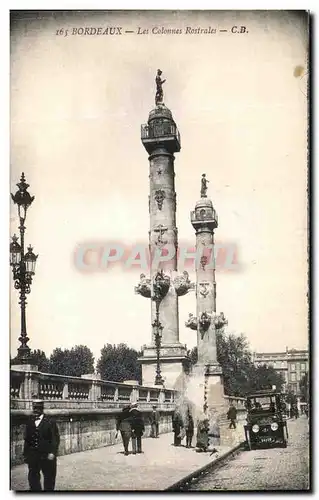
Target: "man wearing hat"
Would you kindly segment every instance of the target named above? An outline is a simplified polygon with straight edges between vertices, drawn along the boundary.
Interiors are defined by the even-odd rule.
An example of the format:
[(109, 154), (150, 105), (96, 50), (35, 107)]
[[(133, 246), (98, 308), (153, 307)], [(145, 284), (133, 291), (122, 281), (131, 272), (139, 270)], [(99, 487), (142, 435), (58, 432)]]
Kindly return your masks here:
[(138, 409), (137, 403), (132, 403), (130, 411), (131, 416), (132, 436), (132, 448), (133, 454), (142, 453), (142, 436), (144, 432), (145, 428), (143, 418), (141, 413)]
[(50, 419), (43, 413), (44, 405), (43, 400), (33, 400), (33, 414), (26, 426), (24, 440), (24, 459), (27, 464), (29, 469), (28, 476), (30, 491), (42, 491), (40, 474), (41, 470), (44, 478), (44, 491), (54, 491), (55, 485), (57, 463), (56, 459), (60, 440), (58, 428), (55, 422)]
[(129, 455), (128, 449), (130, 438), (131, 440), (132, 434), (132, 429), (131, 422), (132, 420), (130, 412), (130, 406), (125, 406), (122, 410), (122, 411), (118, 418), (116, 428), (117, 428), (117, 432), (120, 431), (124, 448), (124, 455)]

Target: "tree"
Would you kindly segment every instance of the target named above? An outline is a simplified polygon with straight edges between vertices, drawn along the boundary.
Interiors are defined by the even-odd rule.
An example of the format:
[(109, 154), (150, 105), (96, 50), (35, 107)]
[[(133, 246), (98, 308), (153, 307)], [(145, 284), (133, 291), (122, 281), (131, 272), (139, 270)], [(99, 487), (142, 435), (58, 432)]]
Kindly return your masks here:
[(301, 379), (299, 384), (301, 396), (303, 402), (308, 402), (309, 398), (309, 376), (308, 372), (306, 372)]
[(297, 396), (290, 390), (289, 390), (286, 397), (286, 402), (292, 406), (296, 405), (297, 403)]
[(79, 345), (71, 348), (71, 350), (67, 349), (55, 348), (50, 357), (50, 367), (51, 373), (79, 377), (85, 374), (89, 374), (94, 372), (94, 357), (92, 351), (87, 346)]
[(250, 376), (253, 365), (251, 358), (251, 354), (248, 341), (243, 334), (237, 335), (231, 334), (227, 335), (222, 332), (217, 334), (216, 338), (217, 344), (217, 359), (222, 368), (223, 374), (225, 395), (244, 396), (250, 391)]
[(276, 386), (276, 391), (281, 391), (282, 387), (285, 382), (283, 375), (275, 370), (272, 366), (268, 366), (265, 364), (259, 366), (252, 369), (250, 380), (250, 387), (251, 391), (256, 391), (266, 389), (272, 389), (272, 386)]
[[(224, 387), (225, 394), (235, 396), (239, 396), (243, 397), (256, 390), (267, 389), (271, 389), (274, 384), (279, 391), (284, 382), (283, 377), (271, 367), (264, 366), (260, 367), (255, 367), (252, 361), (252, 357), (248, 341), (243, 334), (237, 335), (231, 334), (227, 335), (222, 332), (218, 332), (216, 336), (217, 352), (217, 360), (221, 366), (223, 375)], [(197, 347), (194, 347), (189, 353), (192, 365), (197, 362)]]
[(137, 380), (141, 383), (142, 374), (141, 371), (141, 367), (137, 360), (141, 354), (134, 349), (129, 347), (126, 344), (122, 343), (118, 345), (106, 344), (101, 350), (101, 356), (97, 363), (97, 370), (101, 375), (102, 379), (118, 382), (122, 382), (126, 380)]
[[(50, 365), (49, 360), (46, 356), (45, 352), (41, 350), (37, 349), (30, 352), (30, 359), (29, 364), (38, 366), (37, 367), (40, 372), (49, 373), (50, 371)], [(20, 360), (16, 357), (10, 360), (10, 364), (18, 364)]]
[(197, 346), (195, 346), (187, 353), (189, 358), (192, 365), (196, 364), (198, 359), (198, 350)]

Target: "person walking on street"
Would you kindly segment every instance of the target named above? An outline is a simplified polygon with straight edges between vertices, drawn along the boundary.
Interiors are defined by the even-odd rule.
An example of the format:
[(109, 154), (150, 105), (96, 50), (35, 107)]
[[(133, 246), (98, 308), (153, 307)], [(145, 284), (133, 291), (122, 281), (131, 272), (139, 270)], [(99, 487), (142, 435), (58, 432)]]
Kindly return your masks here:
[(24, 451), (23, 449), (24, 460), (28, 465), (28, 479), (30, 491), (42, 491), (40, 472), (42, 472), (44, 480), (43, 483), (43, 491), (53, 491), (55, 488), (55, 484), (57, 468), (57, 454), (60, 441), (59, 431), (55, 422), (44, 415), (44, 404), (43, 400), (37, 400), (33, 402), (33, 414), (26, 426), (24, 438)]
[(123, 408), (121, 413), (117, 421), (117, 427), (116, 425), (117, 433), (120, 431), (124, 448), (124, 455), (129, 455), (128, 448), (130, 440), (132, 436), (131, 418), (130, 407), (131, 406), (127, 406)]
[(180, 446), (181, 444), (182, 436), (181, 438), (181, 433), (184, 428), (184, 424), (180, 413), (177, 408), (174, 412), (172, 421), (174, 434), (174, 446)]
[(142, 453), (142, 436), (144, 432), (145, 428), (143, 418), (141, 413), (137, 407), (137, 403), (132, 403), (130, 411), (131, 416), (132, 438), (132, 448), (133, 454)]
[(155, 406), (154, 404), (153, 409), (151, 416), (151, 437), (154, 438), (158, 438), (159, 432), (159, 422), (160, 418), (159, 413), (157, 410), (156, 404)]
[(237, 414), (237, 410), (233, 403), (231, 403), (227, 413), (227, 419), (230, 420), (229, 429), (234, 428), (232, 429), (236, 429), (236, 422)]
[(192, 441), (194, 433), (194, 421), (191, 413), (189, 409), (187, 414), (186, 431), (186, 448), (191, 448), (192, 446)]

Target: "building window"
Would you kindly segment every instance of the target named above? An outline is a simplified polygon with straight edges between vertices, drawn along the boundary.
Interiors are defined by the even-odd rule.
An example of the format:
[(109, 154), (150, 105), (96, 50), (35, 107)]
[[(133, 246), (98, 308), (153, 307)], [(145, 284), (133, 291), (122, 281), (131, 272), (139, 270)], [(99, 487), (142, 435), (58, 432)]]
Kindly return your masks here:
[(291, 373), (291, 377), (290, 378), (292, 382), (295, 382), (296, 380), (296, 373)]
[(300, 363), (298, 362), (297, 361), (296, 366), (297, 372), (300, 368)]
[(295, 364), (291, 364), (290, 371), (295, 371), (296, 369), (296, 368)]
[(305, 369), (305, 363), (301, 363), (301, 371), (305, 371), (306, 367)]
[(302, 380), (306, 373), (305, 372), (301, 372), (300, 375), (300, 380)]

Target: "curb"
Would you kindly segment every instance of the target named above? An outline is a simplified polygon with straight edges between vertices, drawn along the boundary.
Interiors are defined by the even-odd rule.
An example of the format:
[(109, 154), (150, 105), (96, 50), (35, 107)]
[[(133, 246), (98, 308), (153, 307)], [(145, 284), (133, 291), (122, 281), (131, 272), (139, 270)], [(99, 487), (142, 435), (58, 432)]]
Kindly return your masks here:
[(165, 489), (164, 491), (187, 491), (189, 484), (195, 479), (199, 478), (202, 474), (210, 469), (214, 470), (213, 469), (218, 466), (229, 457), (242, 449), (243, 449), (244, 442), (241, 442), (233, 448), (227, 452), (211, 462), (193, 472), (177, 482)]

